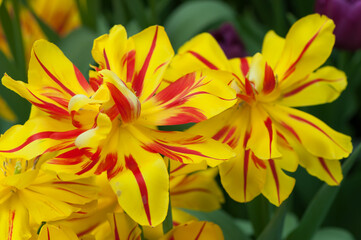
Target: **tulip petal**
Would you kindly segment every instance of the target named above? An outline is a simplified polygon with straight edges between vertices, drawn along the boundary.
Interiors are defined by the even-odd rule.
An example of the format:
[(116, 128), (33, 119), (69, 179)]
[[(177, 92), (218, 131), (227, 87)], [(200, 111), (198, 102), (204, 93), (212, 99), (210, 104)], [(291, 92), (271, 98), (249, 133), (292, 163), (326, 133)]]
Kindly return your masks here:
[(222, 185), (227, 192), (231, 198), (239, 202), (246, 202), (250, 201), (261, 193), (261, 191), (265, 183), (266, 173), (266, 166), (264, 161), (256, 158), (254, 154), (249, 150), (245, 150), (241, 149), (238, 155), (226, 162), (219, 165), (219, 169)]
[(153, 94), (159, 86), (165, 71), (174, 54), (174, 51), (167, 35), (163, 27), (157, 26), (152, 26), (133, 36), (129, 39), (134, 40), (134, 44), (136, 53), (135, 68), (135, 75), (132, 83), (132, 87), (136, 94), (142, 102)]
[[(177, 55), (173, 59), (171, 63), (169, 68), (166, 72), (165, 79), (172, 82), (178, 79), (184, 75), (201, 69), (205, 69), (222, 70), (226, 71), (231, 69), (228, 60), (220, 46), (210, 33), (203, 33), (198, 35), (183, 45), (178, 51)], [(182, 68), (182, 71), (177, 70)]]
[(114, 237), (113, 239), (126, 240), (140, 240), (141, 238), (141, 230), (137, 223), (132, 220), (126, 213), (122, 212), (121, 213), (117, 213), (109, 214), (108, 217)]
[(0, 238), (9, 240), (28, 239), (31, 237), (29, 222), (29, 214), (25, 207), (19, 200), (17, 196), (13, 196), (12, 198), (5, 202), (0, 205)]
[(272, 30), (265, 35), (262, 48), (262, 54), (265, 58), (268, 64), (274, 69), (281, 56), (285, 43), (285, 39), (279, 36)]
[(267, 167), (266, 181), (263, 190), (262, 188), (262, 193), (273, 205), (279, 206), (291, 193), (294, 187), (295, 183), (295, 179), (285, 174), (280, 165), (282, 165), (281, 161), (288, 161), (288, 159), (281, 160), (281, 159), (274, 160), (270, 159), (269, 161), (266, 161)]
[(0, 153), (7, 157), (18, 157), (26, 159), (32, 159), (48, 151), (60, 150), (62, 148), (72, 143), (76, 137), (83, 132), (83, 130), (75, 129), (72, 124), (65, 121), (61, 121), (44, 116), (40, 116), (29, 119), (23, 126), (19, 125), (16, 125), (9, 129), (0, 139)]
[(275, 66), (274, 71), (278, 76), (283, 88), (285, 88), (293, 84), (294, 81), (301, 79), (305, 77), (324, 63), (331, 53), (335, 41), (335, 37), (332, 32), (335, 26), (332, 20), (323, 15), (314, 14), (305, 17), (296, 22), (289, 31), (286, 37), (283, 51), (278, 62)]
[(79, 240), (79, 239), (75, 233), (69, 228), (61, 225), (49, 224), (45, 224), (41, 229), (38, 238), (38, 240)]
[[(156, 152), (168, 157), (173, 160), (188, 164), (189, 163), (198, 163), (206, 161), (208, 165), (213, 167), (234, 156), (234, 153), (230, 147), (215, 140), (198, 135), (191, 134), (186, 132), (168, 132), (155, 130), (143, 127), (139, 127), (141, 130), (143, 135), (150, 137), (150, 139), (139, 139), (143, 144), (143, 148), (150, 152)], [(139, 136), (141, 134), (133, 134)]]
[(29, 64), (29, 73), (28, 78), (29, 85), (40, 86), (46, 86), (47, 88), (52, 88), (57, 89), (60, 94), (74, 97), (75, 93), (80, 94), (88, 95), (93, 92), (89, 84), (81, 73), (64, 55), (59, 48), (45, 40), (39, 40), (34, 43)]
[(247, 143), (247, 149), (251, 149), (251, 150), (258, 158), (265, 159), (270, 159), (277, 158), (281, 156), (277, 144), (277, 139), (278, 137), (276, 133), (276, 129), (274, 124), (272, 120), (268, 114), (260, 107), (252, 107), (251, 114), (251, 131), (249, 139)]
[(120, 136), (120, 147), (127, 146), (127, 148), (119, 152), (117, 161), (123, 163), (118, 172), (120, 173), (108, 175), (112, 187), (118, 198), (119, 204), (130, 217), (140, 224), (145, 225), (155, 226), (161, 223), (165, 218), (167, 213), (169, 198), (169, 180), (167, 170), (164, 162), (161, 156), (157, 153), (144, 150), (139, 142), (129, 133), (126, 132)]
[(347, 83), (346, 79), (346, 75), (341, 71), (333, 67), (328, 66), (321, 68), (314, 73), (313, 73), (308, 77), (294, 84), (288, 88), (283, 90), (283, 96), (281, 100), (281, 103), (288, 106), (305, 106), (316, 105), (331, 102), (338, 98), (340, 94), (346, 87)]
[(3, 98), (0, 97), (0, 109), (1, 109), (0, 113), (0, 117), (1, 117), (8, 121), (14, 121), (18, 118), (16, 116), (10, 108)]
[(232, 80), (233, 76), (225, 72), (205, 70), (201, 72), (194, 72), (186, 75), (180, 78), (158, 93), (142, 105), (142, 113), (140, 121), (145, 124), (158, 125), (175, 125), (193, 122), (199, 122), (214, 116), (235, 104), (237, 102), (235, 91), (225, 84), (226, 79)]
[(195, 221), (180, 225), (173, 229), (169, 232), (163, 237), (162, 236), (161, 240), (181, 240), (186, 239), (207, 240), (222, 240), (224, 239), (222, 231), (219, 226), (211, 222), (199, 221), (201, 222)]
[(272, 119), (273, 119), (277, 122), (286, 130), (295, 137), (305, 148), (308, 151), (313, 155), (322, 157), (326, 159), (339, 159), (348, 157), (352, 149), (351, 137), (338, 132), (332, 129), (320, 120), (308, 114), (298, 110), (278, 105), (274, 105), (266, 108)]
[(209, 169), (209, 170), (198, 172), (188, 175), (173, 177), (170, 180), (170, 192), (172, 207), (184, 208), (189, 209), (203, 211), (211, 211), (219, 209), (221, 204), (224, 200), (223, 195), (220, 189), (214, 179), (217, 173), (218, 173), (216, 169)]

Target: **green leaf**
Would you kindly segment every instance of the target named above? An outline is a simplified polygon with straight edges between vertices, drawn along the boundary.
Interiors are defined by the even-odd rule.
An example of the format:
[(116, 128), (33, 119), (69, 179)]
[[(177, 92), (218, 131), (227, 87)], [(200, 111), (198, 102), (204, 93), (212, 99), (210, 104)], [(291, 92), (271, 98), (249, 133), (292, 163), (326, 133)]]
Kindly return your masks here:
[(100, 3), (99, 0), (83, 0), (85, 1), (80, 0), (76, 0), (77, 5), (79, 12), (83, 25), (84, 25), (95, 31), (97, 30), (97, 18), (100, 7)]
[(198, 218), (199, 220), (204, 221), (209, 221), (215, 223), (220, 226), (223, 232), (225, 239), (226, 240), (250, 240), (250, 239), (235, 223), (235, 219), (222, 210), (219, 210), (211, 212), (204, 212), (182, 209), (185, 211)]
[(59, 47), (70, 60), (76, 65), (86, 78), (88, 77), (88, 72), (90, 69), (89, 64), (93, 63), (91, 52), (94, 40), (97, 36), (95, 33), (87, 28), (79, 28), (72, 32), (59, 43)]
[(286, 201), (281, 204), (281, 205), (277, 210), (266, 227), (257, 239), (258, 240), (280, 240), (282, 236), (284, 221), (285, 217), (287, 213), (288, 206), (288, 202)]
[(355, 239), (352, 235), (352, 234), (345, 230), (343, 229), (330, 227), (328, 228), (324, 228), (318, 231), (312, 239), (313, 240), (355, 240)]
[(140, 0), (125, 0), (125, 2), (130, 12), (136, 20), (141, 27), (141, 28), (145, 28), (151, 25), (148, 19), (148, 14), (144, 5), (142, 1)]
[[(339, 191), (340, 187), (330, 186), (324, 184), (314, 197), (311, 203), (310, 203), (303, 216), (298, 227), (288, 236), (287, 240), (307, 240), (311, 239), (324, 220), (336, 196)], [(342, 167), (344, 178), (346, 176), (351, 168), (355, 161), (358, 157), (361, 151), (361, 143), (355, 149), (353, 153), (344, 163)]]
[(270, 219), (270, 207), (269, 209), (270, 204), (266, 198), (261, 195), (246, 204), (248, 215), (253, 227), (255, 236), (259, 236), (264, 229), (267, 225)]
[(215, 1), (197, 1), (193, 2), (187, 2), (181, 5), (171, 13), (165, 21), (165, 26), (166, 30), (175, 49), (179, 48), (182, 44), (189, 40), (190, 38), (203, 31), (208, 27), (216, 23), (224, 21), (233, 21), (235, 14), (234, 10), (228, 5), (226, 3)]

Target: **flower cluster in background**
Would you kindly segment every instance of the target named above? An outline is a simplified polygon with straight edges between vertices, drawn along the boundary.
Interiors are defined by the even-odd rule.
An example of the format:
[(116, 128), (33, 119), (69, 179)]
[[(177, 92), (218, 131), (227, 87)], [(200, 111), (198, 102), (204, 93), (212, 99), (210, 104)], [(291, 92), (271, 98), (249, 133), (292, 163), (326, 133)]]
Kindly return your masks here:
[[(222, 1), (171, 3), (112, 1), (26, 1), (13, 0), (0, 2), (0, 61), (3, 67), (1, 110), (3, 134), (0, 139), (0, 239), (70, 239), (180, 239), (310, 239), (329, 233), (317, 232), (337, 194), (339, 186), (349, 172), (359, 154), (357, 127), (343, 123), (358, 120), (357, 104), (338, 107), (331, 102), (339, 103), (348, 84), (357, 89), (358, 85), (348, 78), (343, 70), (348, 60), (351, 79), (361, 61), (360, 56), (347, 53), (333, 53), (333, 44), (348, 49), (358, 49), (356, 42), (345, 44), (341, 37), (346, 28), (333, 13), (331, 3), (319, 1), (315, 5), (318, 12), (298, 17), (288, 14), (289, 30), (283, 17), (285, 5), (272, 5), (276, 15), (275, 22), (265, 22), (272, 30), (267, 31), (251, 16), (235, 21), (235, 9), (242, 7), (231, 1), (227, 4)], [(352, 108), (339, 121), (341, 127), (318, 113), (314, 117), (309, 107), (329, 103), (333, 116), (343, 108)], [(310, 179), (326, 183), (310, 202), (304, 193), (321, 183), (305, 186)], [(299, 206), (302, 199), (306, 204), (301, 213), (291, 209), (291, 205)], [(264, 13), (256, 3), (255, 9), (261, 20)], [(342, 59), (338, 69), (332, 62), (334, 58)], [(173, 8), (177, 9), (167, 17), (161, 14)], [(347, 231), (337, 230), (339, 234), (353, 237)], [(205, 11), (205, 18), (200, 18), (197, 9)], [(288, 230), (282, 226), (294, 221)], [(194, 26), (188, 28), (192, 14)], [(215, 24), (227, 20), (225, 25)]]

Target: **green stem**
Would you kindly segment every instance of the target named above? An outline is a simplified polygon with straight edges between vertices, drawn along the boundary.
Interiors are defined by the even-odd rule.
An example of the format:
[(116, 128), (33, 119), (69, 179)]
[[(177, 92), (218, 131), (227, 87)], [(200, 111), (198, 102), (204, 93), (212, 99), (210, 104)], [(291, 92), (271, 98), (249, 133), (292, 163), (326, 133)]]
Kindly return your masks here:
[(254, 231), (255, 238), (256, 237), (258, 237), (262, 232), (269, 222), (270, 220), (270, 212), (268, 200), (266, 199), (262, 196), (259, 196), (253, 200), (246, 205), (249, 218), (251, 220)]

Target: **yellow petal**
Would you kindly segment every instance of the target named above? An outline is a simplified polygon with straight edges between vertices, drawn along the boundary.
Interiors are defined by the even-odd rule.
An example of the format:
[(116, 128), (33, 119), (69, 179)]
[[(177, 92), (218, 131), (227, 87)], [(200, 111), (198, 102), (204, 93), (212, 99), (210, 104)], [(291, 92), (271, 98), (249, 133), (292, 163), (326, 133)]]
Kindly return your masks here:
[[(263, 190), (262, 188), (262, 193), (273, 205), (279, 206), (291, 193), (294, 187), (295, 183), (295, 179), (286, 175), (282, 169), (279, 165), (278, 161), (283, 161), (281, 160), (274, 160), (270, 159), (272, 160), (266, 161), (267, 167), (266, 181)], [(287, 161), (288, 159), (283, 160)]]
[(93, 92), (85, 78), (75, 66), (64, 55), (59, 48), (45, 40), (39, 40), (34, 43), (29, 66), (28, 81), (30, 85), (42, 86), (47, 87), (52, 87), (58, 90), (65, 95), (67, 94), (71, 96), (76, 95), (73, 93), (87, 95)]
[(69, 141), (73, 141), (84, 130), (75, 129), (71, 123), (66, 121), (61, 121), (45, 116), (39, 116), (28, 120), (23, 126), (19, 125), (16, 125), (9, 129), (0, 139), (0, 153), (6, 157), (17, 157), (27, 159), (32, 159), (42, 154), (46, 151), (54, 150), (57, 146), (69, 144)]
[[(314, 15), (309, 15), (297, 21), (290, 29), (286, 37), (283, 51), (274, 70), (277, 75), (283, 87), (287, 87), (295, 81), (303, 78), (323, 64), (331, 53), (335, 41), (335, 37), (333, 34), (333, 30), (335, 26), (332, 20), (323, 15), (313, 14)], [(274, 48), (278, 48), (280, 46), (274, 46)]]
[(209, 169), (209, 170), (197, 172), (189, 175), (174, 177), (170, 178), (170, 192), (172, 207), (184, 208), (202, 211), (211, 211), (216, 210), (220, 208), (221, 204), (224, 200), (223, 195), (214, 178), (217, 173), (218, 173), (216, 169)]
[(186, 43), (179, 49), (177, 54), (172, 61), (169, 68), (166, 72), (165, 79), (173, 82), (181, 77), (185, 74), (193, 72), (205, 68), (210, 69), (229, 70), (231, 69), (228, 60), (223, 51), (213, 36), (208, 33), (203, 33), (198, 35)]
[(109, 214), (108, 217), (114, 237), (113, 239), (126, 240), (135, 240), (140, 239), (141, 233), (142, 231), (136, 222), (133, 221), (126, 213), (122, 212), (123, 213), (117, 213)]
[(232, 199), (239, 202), (246, 202), (250, 201), (261, 193), (261, 191), (265, 183), (266, 177), (265, 163), (263, 161), (256, 158), (252, 154), (250, 150), (245, 150), (241, 149), (239, 154), (234, 158), (226, 162), (219, 165), (219, 169), (222, 185)]
[(159, 26), (152, 26), (133, 36), (129, 39), (134, 41), (135, 51), (135, 75), (132, 83), (132, 87), (136, 94), (142, 102), (153, 94), (159, 85), (163, 77), (165, 71), (174, 54), (174, 51), (171, 45), (168, 37), (163, 27)]
[(297, 82), (288, 88), (283, 90), (283, 94), (282, 98), (280, 102), (285, 105), (290, 106), (305, 106), (316, 105), (331, 102), (338, 98), (341, 92), (345, 89), (347, 84), (346, 77), (345, 73), (333, 67), (328, 66), (321, 68), (306, 78)]
[(119, 171), (121, 171), (110, 178), (110, 182), (112, 187), (118, 198), (119, 204), (130, 217), (140, 224), (155, 226), (161, 223), (165, 218), (167, 213), (169, 198), (169, 183), (167, 170), (164, 162), (161, 156), (153, 151), (152, 153), (142, 148), (141, 143), (136, 140), (133, 136), (126, 132), (121, 135), (120, 146), (127, 146), (127, 148), (122, 150), (117, 153), (118, 161), (124, 164)]
[(0, 238), (8, 240), (25, 240), (30, 238), (31, 236), (29, 224), (29, 214), (27, 210), (22, 203), (21, 203), (16, 195), (12, 195), (14, 196), (4, 203), (0, 204)]
[(300, 144), (304, 146), (307, 151), (316, 156), (322, 157), (326, 159), (339, 159), (348, 157), (352, 149), (351, 137), (338, 132), (332, 129), (320, 120), (308, 114), (298, 110), (278, 105), (266, 107), (268, 112), (274, 120), (282, 125), (282, 127), (297, 138)]
[(254, 106), (251, 110), (251, 131), (248, 143), (247, 144), (247, 149), (251, 149), (258, 158), (265, 159), (277, 158), (281, 156), (281, 154), (278, 149), (277, 144), (277, 138), (276, 129), (274, 124), (271, 118), (263, 108), (258, 106)]
[[(215, 140), (198, 135), (191, 134), (186, 132), (175, 132), (177, 131), (170, 132), (154, 130), (149, 128), (141, 127), (137, 127), (141, 130), (141, 134), (134, 133), (135, 136), (139, 137), (139, 140), (145, 144), (147, 150), (151, 152), (157, 152), (174, 160), (184, 163), (199, 163), (203, 161), (207, 161), (207, 164), (212, 167), (217, 165), (224, 161), (229, 159), (234, 156), (234, 153), (230, 147)], [(148, 138), (144, 137), (148, 135)]]
[(161, 240), (181, 240), (186, 239), (209, 240), (222, 240), (224, 239), (222, 231), (219, 226), (211, 222), (201, 222), (193, 221), (195, 222), (191, 222), (181, 225), (180, 225), (173, 229), (169, 232), (163, 237), (162, 236)]
[(69, 228), (61, 225), (51, 224), (44, 224), (46, 225), (42, 226), (40, 233), (39, 232), (38, 240), (77, 240), (79, 239), (75, 233)]
[(280, 58), (285, 44), (285, 39), (279, 36), (272, 30), (265, 35), (262, 48), (262, 54), (265, 58), (268, 64), (274, 69)]
[(139, 121), (143, 124), (154, 125), (175, 125), (201, 121), (214, 116), (232, 106), (236, 103), (236, 92), (226, 84), (234, 78), (232, 75), (225, 72), (205, 70), (200, 72), (194, 72), (183, 76), (155, 95), (142, 105), (142, 113)]

